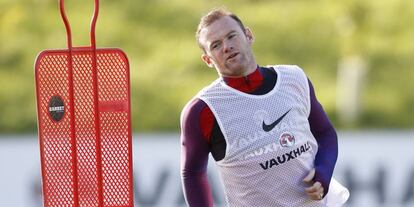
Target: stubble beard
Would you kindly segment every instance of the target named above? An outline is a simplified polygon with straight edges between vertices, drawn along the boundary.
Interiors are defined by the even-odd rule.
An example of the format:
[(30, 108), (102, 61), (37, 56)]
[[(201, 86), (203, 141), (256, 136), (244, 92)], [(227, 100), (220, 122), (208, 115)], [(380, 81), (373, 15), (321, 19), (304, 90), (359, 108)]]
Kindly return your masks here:
[(225, 65), (224, 65), (233, 76), (242, 76), (246, 74), (244, 74), (248, 69), (247, 70), (248, 64), (248, 60), (244, 54), (239, 53), (239, 57), (237, 57), (237, 60), (234, 60), (231, 62), (226, 61)]

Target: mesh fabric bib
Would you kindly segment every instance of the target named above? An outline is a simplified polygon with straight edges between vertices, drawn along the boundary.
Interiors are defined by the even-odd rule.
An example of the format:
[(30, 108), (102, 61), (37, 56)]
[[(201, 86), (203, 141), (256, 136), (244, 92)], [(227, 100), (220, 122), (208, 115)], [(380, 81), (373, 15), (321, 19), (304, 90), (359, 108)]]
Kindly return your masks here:
[(207, 104), (214, 114), (224, 136), (227, 145), (225, 157), (216, 163), (218, 167), (225, 187), (226, 197), (230, 206), (242, 207), (299, 206), (315, 207), (324, 206), (324, 201), (311, 201), (303, 191), (307, 187), (302, 180), (313, 167), (313, 163), (317, 150), (317, 143), (310, 130), (308, 119), (310, 111), (309, 84), (305, 73), (297, 66), (281, 66), (273, 66), (278, 76), (277, 83), (271, 91), (263, 95), (251, 95), (236, 90), (226, 85), (222, 79), (217, 80), (200, 92), (197, 96)]

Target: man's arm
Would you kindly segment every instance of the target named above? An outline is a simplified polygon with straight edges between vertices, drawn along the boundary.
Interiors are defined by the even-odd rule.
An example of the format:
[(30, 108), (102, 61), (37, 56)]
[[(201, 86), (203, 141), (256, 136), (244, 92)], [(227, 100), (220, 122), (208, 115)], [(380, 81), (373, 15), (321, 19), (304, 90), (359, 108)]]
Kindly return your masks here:
[(209, 147), (207, 142), (203, 138), (200, 127), (200, 113), (206, 104), (198, 99), (193, 99), (184, 109), (181, 116), (181, 176), (183, 187), (184, 196), (188, 205), (188, 206), (207, 207), (213, 206), (213, 202), (211, 190), (207, 178), (207, 168), (209, 152)]
[(310, 114), (308, 118), (309, 123), (311, 131), (316, 140), (318, 144), (318, 151), (315, 158), (315, 176), (313, 180), (321, 183), (324, 190), (324, 195), (326, 195), (329, 189), (330, 182), (336, 162), (338, 154), (338, 147), (337, 136), (336, 132), (334, 128), (318, 100), (317, 100), (313, 86), (308, 79), (309, 84), (310, 94), (311, 107)]

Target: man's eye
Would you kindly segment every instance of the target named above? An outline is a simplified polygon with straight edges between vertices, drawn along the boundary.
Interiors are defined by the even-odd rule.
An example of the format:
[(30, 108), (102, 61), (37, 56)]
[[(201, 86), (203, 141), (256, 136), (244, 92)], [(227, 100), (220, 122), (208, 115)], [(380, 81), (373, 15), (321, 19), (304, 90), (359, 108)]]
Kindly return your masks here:
[(212, 49), (217, 49), (219, 47), (219, 43), (216, 43), (212, 45), (211, 48)]
[(233, 39), (236, 35), (235, 34), (231, 34), (229, 37), (229, 39)]

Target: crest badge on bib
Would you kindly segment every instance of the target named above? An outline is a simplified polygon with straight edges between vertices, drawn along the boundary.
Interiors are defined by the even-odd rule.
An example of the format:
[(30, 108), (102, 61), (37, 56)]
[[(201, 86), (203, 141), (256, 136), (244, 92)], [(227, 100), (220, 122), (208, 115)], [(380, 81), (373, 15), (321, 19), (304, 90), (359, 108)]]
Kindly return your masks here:
[(280, 145), (283, 147), (290, 147), (294, 145), (295, 143), (295, 138), (292, 133), (288, 132), (283, 132), (285, 133), (282, 133), (279, 139)]

